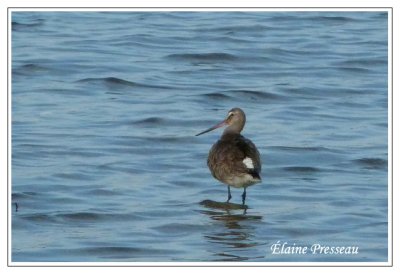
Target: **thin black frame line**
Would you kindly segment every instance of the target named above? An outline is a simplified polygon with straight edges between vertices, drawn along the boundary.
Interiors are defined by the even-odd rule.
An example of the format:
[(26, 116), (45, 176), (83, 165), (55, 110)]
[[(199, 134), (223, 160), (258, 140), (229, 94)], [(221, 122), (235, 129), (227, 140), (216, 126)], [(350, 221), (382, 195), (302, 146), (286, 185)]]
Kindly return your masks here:
[[(105, 267), (109, 268), (114, 267), (120, 268), (137, 267), (155, 267), (159, 268), (172, 267), (184, 267), (188, 268), (195, 267), (214, 267), (233, 268), (242, 267), (246, 268), (253, 267), (251, 268), (272, 267), (282, 267), (287, 268), (310, 267), (315, 268), (319, 267), (320, 268), (324, 267), (349, 268), (372, 268), (370, 267), (377, 268), (386, 268), (393, 267), (393, 265), (284, 265), (280, 264), (262, 265), (171, 265), (142, 265), (136, 264), (134, 265), (12, 265), (7, 267), (25, 268), (38, 267), (50, 267), (55, 268), (59, 267), (78, 268), (101, 268)], [(223, 262), (216, 262), (219, 263), (225, 263)], [(237, 262), (240, 263), (246, 263), (244, 262)]]
[(7, 113), (7, 266), (9, 266), (10, 258), (10, 254), (9, 231), (9, 222), (11, 217), (9, 213), (9, 202), (10, 204), (9, 197), (9, 186), (10, 188), (9, 181), (11, 184), (11, 179), (9, 179), (10, 174), (9, 173), (9, 161), (10, 163), (9, 147), (10, 143), (9, 136), (9, 92), (11, 93), (9, 85), (9, 53), (10, 53), (9, 48), (9, 13), (10, 13), (8, 9), (7, 10), (7, 62)]
[(393, 117), (393, 104), (394, 100), (393, 83), (394, 85), (393, 76), (394, 67), (393, 62), (393, 30), (393, 6), (390, 10), (391, 26), (391, 100), (392, 98), (391, 105), (391, 118), (392, 116), (391, 125), (391, 172), (391, 216), (391, 239), (391, 265), (393, 268), (393, 227), (394, 229), (393, 220), (393, 209), (394, 211), (393, 200), (394, 197), (393, 192)]
[[(10, 267), (278, 267), (359, 267), (393, 267), (393, 196), (393, 117), (393, 67), (393, 7), (387, 7), (249, 7), (168, 7), (97, 7), (7, 7), (7, 216), (7, 266)], [(24, 8), (35, 9), (116, 9), (125, 9), (129, 8), (142, 9), (157, 9), (161, 8), (166, 9), (388, 9), (388, 15), (390, 12), (391, 24), (391, 85), (391, 115), (392, 119), (391, 124), (391, 143), (392, 147), (391, 162), (392, 171), (391, 178), (391, 187), (392, 185), (391, 200), (392, 217), (391, 228), (391, 258), (390, 265), (306, 265), (278, 265), (274, 264), (264, 265), (186, 265), (100, 265), (102, 266), (96, 265), (61, 265), (57, 266), (47, 265), (10, 265), (9, 256), (9, 217), (9, 184), (11, 180), (9, 180), (9, 162), (10, 158), (9, 149), (9, 103), (9, 94), (10, 90), (9, 83), (9, 30), (9, 17), (10, 9), (26, 9)]]
[(7, 7), (13, 9), (304, 9), (360, 9), (394, 9), (390, 6), (384, 7), (369, 6), (371, 7), (357, 7), (351, 6), (353, 7), (136, 7), (132, 6), (132, 7), (128, 6), (114, 7), (31, 7), (27, 6), (25, 7)]

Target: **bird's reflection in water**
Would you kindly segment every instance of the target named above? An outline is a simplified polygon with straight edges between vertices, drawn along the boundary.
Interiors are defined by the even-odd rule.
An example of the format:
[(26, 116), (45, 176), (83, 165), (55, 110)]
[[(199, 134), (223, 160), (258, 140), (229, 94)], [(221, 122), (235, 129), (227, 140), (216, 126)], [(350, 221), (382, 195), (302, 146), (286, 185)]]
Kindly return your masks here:
[(211, 230), (205, 231), (204, 236), (208, 242), (218, 244), (212, 251), (216, 261), (243, 261), (256, 258), (254, 250), (252, 248), (261, 244), (254, 239), (255, 222), (257, 223), (261, 221), (262, 217), (261, 216), (249, 214), (247, 205), (223, 202), (218, 202), (209, 200), (205, 200), (200, 203), (205, 209), (200, 212), (208, 216), (213, 220), (219, 221), (224, 226)]

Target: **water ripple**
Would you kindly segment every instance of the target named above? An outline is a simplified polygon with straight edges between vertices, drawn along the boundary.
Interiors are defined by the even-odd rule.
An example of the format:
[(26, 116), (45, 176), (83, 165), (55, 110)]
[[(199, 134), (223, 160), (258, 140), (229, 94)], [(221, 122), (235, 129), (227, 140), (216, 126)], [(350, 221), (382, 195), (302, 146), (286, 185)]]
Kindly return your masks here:
[(369, 169), (387, 169), (388, 165), (387, 167), (388, 163), (387, 160), (379, 158), (361, 158), (353, 161), (358, 164), (364, 168)]
[(224, 53), (188, 53), (186, 54), (172, 54), (165, 57), (169, 59), (188, 61), (203, 62), (222, 62), (233, 61), (238, 60), (238, 57), (232, 54)]
[(29, 64), (25, 64), (19, 67), (12, 70), (13, 75), (33, 75), (43, 73), (45, 73), (49, 71), (49, 69), (44, 66), (36, 64), (30, 63)]
[(286, 171), (298, 173), (313, 173), (322, 171), (320, 169), (315, 167), (299, 166), (292, 166), (290, 167), (284, 167), (283, 169)]
[(13, 31), (28, 30), (35, 29), (33, 28), (39, 27), (43, 25), (45, 20), (43, 19), (37, 19), (35, 20), (34, 20), (30, 23), (24, 23), (20, 22), (12, 21), (12, 29)]
[(136, 82), (130, 81), (115, 77), (103, 77), (101, 78), (86, 78), (76, 81), (79, 83), (101, 84), (103, 84), (110, 88), (129, 87), (151, 88), (158, 89), (168, 89), (171, 87), (159, 85), (154, 85), (144, 84)]

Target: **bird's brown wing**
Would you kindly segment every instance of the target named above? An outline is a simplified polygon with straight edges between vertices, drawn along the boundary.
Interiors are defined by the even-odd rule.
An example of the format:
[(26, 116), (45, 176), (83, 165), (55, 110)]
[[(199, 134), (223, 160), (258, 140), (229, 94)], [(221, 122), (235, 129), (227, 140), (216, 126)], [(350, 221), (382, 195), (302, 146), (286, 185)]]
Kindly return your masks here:
[(257, 173), (261, 172), (261, 161), (259, 152), (254, 143), (250, 140), (242, 136), (239, 136), (242, 138), (238, 138), (236, 142), (236, 146), (243, 152), (244, 156), (242, 160), (247, 157), (248, 157), (253, 160), (254, 169)]
[[(261, 166), (260, 155), (255, 145), (249, 140), (240, 135), (238, 135), (228, 140), (220, 140), (214, 144), (209, 153), (208, 162), (207, 162), (213, 176), (219, 180), (223, 181), (233, 175), (239, 175), (247, 173), (253, 175), (254, 177), (258, 177), (261, 170)], [(254, 168), (250, 169), (242, 162), (247, 157), (251, 158), (253, 162)]]

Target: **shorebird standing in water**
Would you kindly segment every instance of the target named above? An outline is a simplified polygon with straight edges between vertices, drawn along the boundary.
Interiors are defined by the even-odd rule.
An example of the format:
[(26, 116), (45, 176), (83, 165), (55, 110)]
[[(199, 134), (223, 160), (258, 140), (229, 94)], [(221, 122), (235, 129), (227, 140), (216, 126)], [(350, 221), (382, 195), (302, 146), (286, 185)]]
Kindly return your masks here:
[(246, 120), (245, 113), (239, 108), (234, 108), (230, 110), (226, 119), (218, 124), (196, 135), (197, 136), (227, 125), (221, 137), (212, 147), (209, 153), (207, 163), (210, 170), (214, 178), (228, 185), (228, 203), (231, 198), (230, 186), (237, 188), (244, 188), (242, 196), (242, 204), (245, 205), (246, 193), (246, 188), (261, 181), (260, 173), (261, 171), (261, 164), (260, 155), (254, 143), (240, 134), (244, 127)]

